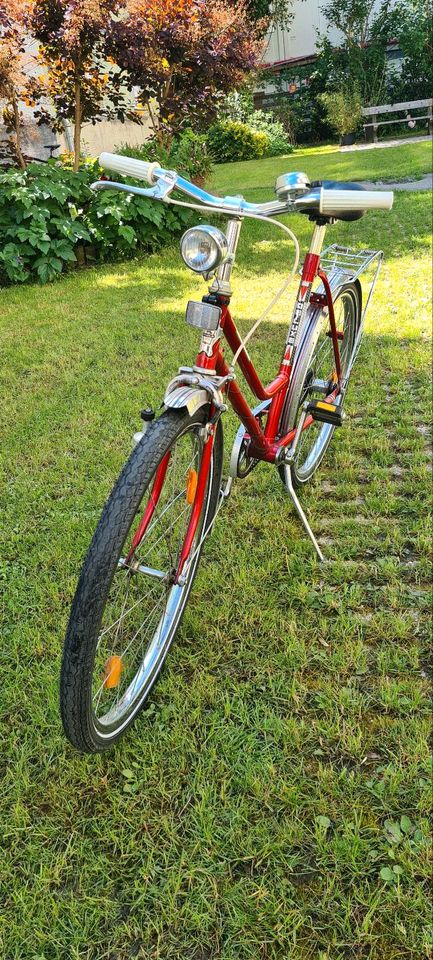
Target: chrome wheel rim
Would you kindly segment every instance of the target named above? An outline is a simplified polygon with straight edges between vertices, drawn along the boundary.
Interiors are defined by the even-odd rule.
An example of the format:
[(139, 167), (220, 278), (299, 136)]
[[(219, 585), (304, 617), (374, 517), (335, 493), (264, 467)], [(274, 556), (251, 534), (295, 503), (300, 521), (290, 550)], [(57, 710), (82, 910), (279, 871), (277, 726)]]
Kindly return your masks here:
[[(203, 449), (200, 427), (196, 425), (184, 430), (173, 444), (166, 476), (154, 514), (142, 542), (130, 559), (128, 565), (121, 559), (110, 586), (100, 626), (93, 664), (91, 698), (93, 721), (100, 737), (109, 739), (114, 732), (122, 729), (139, 709), (165, 658), (185, 605), (198, 561), (200, 539), (207, 516), (213, 477), (213, 463), (212, 459), (202, 515), (196, 532), (182, 584), (174, 583), (174, 577), (193, 504), (187, 501), (186, 491), (188, 471), (198, 472)], [(125, 540), (121, 553), (125, 559), (152, 489), (153, 477), (145, 490), (139, 509)], [(119, 664), (116, 658), (121, 658), (119, 682), (112, 686)]]
[[(294, 466), (297, 479), (301, 482), (306, 481), (323, 455), (330, 441), (335, 427), (330, 424), (313, 421), (310, 427), (302, 432), (298, 445)], [(323, 395), (308, 386), (315, 380), (328, 380), (334, 370), (334, 358), (332, 340), (327, 334), (328, 320), (326, 320), (317, 341), (310, 364), (306, 373), (298, 404), (298, 411), (295, 422), (297, 423), (304, 400), (323, 399)], [(356, 305), (352, 294), (348, 291), (343, 291), (336, 301), (335, 306), (336, 328), (345, 334), (340, 351), (342, 373), (343, 377), (349, 365), (356, 334)], [(341, 403), (341, 395), (336, 397), (335, 403)]]

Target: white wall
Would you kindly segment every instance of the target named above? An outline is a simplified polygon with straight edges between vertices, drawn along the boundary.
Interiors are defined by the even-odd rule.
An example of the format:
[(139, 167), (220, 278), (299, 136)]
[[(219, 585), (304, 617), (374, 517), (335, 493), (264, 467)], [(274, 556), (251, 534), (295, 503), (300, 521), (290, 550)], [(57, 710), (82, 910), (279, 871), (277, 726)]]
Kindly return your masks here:
[[(272, 63), (283, 60), (307, 57), (314, 55), (316, 46), (317, 32), (321, 34), (326, 33), (326, 21), (320, 8), (325, 5), (326, 0), (293, 0), (292, 12), (294, 16), (287, 30), (279, 27), (271, 33), (264, 58), (264, 63)], [(331, 29), (328, 34), (330, 41), (337, 46), (343, 37), (340, 31)], [(377, 0), (376, 7), (380, 6), (380, 0)]]
[(279, 27), (272, 31), (264, 58), (264, 63), (273, 63), (278, 61), (301, 57), (307, 57), (315, 54), (316, 36), (316, 31), (325, 32), (325, 20), (320, 10), (323, 0), (294, 0), (292, 11), (294, 16), (287, 30)]
[[(150, 123), (145, 117), (142, 126), (127, 120), (124, 124), (119, 121), (101, 121), (95, 124), (87, 123), (82, 126), (82, 152), (89, 156), (97, 156), (104, 151), (112, 152), (114, 148), (126, 144), (133, 147), (141, 145), (149, 136), (151, 131)], [(58, 141), (62, 143), (62, 150), (69, 150), (64, 136), (60, 136)]]

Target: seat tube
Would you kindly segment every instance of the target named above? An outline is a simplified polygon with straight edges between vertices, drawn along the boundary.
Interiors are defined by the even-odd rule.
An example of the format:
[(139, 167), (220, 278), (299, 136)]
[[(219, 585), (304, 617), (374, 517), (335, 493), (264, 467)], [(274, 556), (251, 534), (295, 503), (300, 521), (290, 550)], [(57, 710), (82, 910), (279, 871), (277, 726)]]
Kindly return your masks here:
[(305, 258), (295, 306), (287, 337), (283, 363), (288, 362), (293, 363), (293, 356), (304, 321), (309, 302), (311, 288), (319, 268), (320, 256), (326, 231), (327, 223), (315, 225), (308, 253)]

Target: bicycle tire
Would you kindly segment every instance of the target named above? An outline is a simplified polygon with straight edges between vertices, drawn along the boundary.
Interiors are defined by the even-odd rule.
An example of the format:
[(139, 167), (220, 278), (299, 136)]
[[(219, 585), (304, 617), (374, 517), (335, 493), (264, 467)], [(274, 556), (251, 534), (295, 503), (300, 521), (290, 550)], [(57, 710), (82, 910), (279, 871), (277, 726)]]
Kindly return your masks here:
[[(313, 380), (317, 365), (315, 361), (320, 344), (329, 344), (329, 358), (332, 351), (332, 339), (326, 334), (329, 327), (327, 314), (321, 317), (321, 309), (311, 308), (305, 329), (305, 333), (298, 350), (292, 375), (291, 382), (280, 422), (279, 433), (282, 436), (296, 427), (304, 400), (309, 393), (309, 385)], [(335, 426), (323, 423), (314, 423), (305, 432), (306, 439), (311, 431), (315, 431), (316, 439), (308, 456), (301, 462), (303, 447), (302, 434), (293, 465), (281, 465), (278, 469), (282, 481), (286, 487), (286, 471), (290, 468), (294, 487), (300, 488), (310, 481), (323, 459), (333, 436)], [(350, 367), (361, 320), (362, 296), (360, 285), (356, 282), (345, 284), (339, 291), (333, 304), (337, 318), (340, 306), (346, 303), (350, 304), (350, 326), (349, 335), (346, 340), (347, 348), (341, 351), (343, 377)], [(332, 374), (332, 362), (323, 379)], [(319, 399), (320, 395), (315, 396), (313, 391), (309, 399)], [(342, 327), (341, 314), (337, 326)], [(337, 403), (342, 399), (337, 397)]]
[[(132, 696), (135, 677), (128, 688), (132, 703), (123, 716), (118, 709), (119, 723), (109, 723), (97, 716), (93, 691), (95, 666), (103, 635), (101, 628), (105, 611), (110, 611), (112, 585), (119, 567), (119, 559), (139, 513), (139, 508), (164, 457), (184, 444), (185, 448), (199, 443), (200, 428), (207, 422), (209, 407), (203, 407), (192, 416), (185, 411), (167, 411), (151, 424), (127, 461), (106, 503), (83, 565), (72, 607), (64, 645), (60, 684), (60, 708), (64, 731), (70, 742), (81, 752), (101, 752), (111, 746), (135, 720), (155, 684), (179, 626), (197, 570), (202, 550), (202, 535), (208, 529), (217, 508), (220, 490), (223, 454), (222, 422), (217, 424), (212, 453), (210, 472), (200, 519), (198, 549), (194, 540), (195, 556), (182, 587), (166, 584), (165, 604), (153, 639), (155, 660), (149, 659), (149, 671), (135, 697)], [(119, 574), (130, 578), (125, 588), (126, 579), (118, 580), (127, 597), (136, 570), (128, 567)], [(145, 606), (152, 592), (147, 586), (150, 577), (145, 577), (136, 590), (144, 589)], [(122, 634), (133, 614), (121, 612)], [(168, 599), (174, 589), (183, 591), (177, 604)], [(146, 661), (147, 651), (136, 673), (137, 678)], [(118, 621), (113, 637), (115, 642), (120, 630)], [(155, 508), (156, 520), (161, 523), (165, 507), (159, 519)], [(106, 716), (115, 715), (113, 706)], [(172, 505), (181, 498), (172, 496)], [(167, 619), (167, 629), (160, 627)], [(148, 502), (154, 497), (152, 489)]]

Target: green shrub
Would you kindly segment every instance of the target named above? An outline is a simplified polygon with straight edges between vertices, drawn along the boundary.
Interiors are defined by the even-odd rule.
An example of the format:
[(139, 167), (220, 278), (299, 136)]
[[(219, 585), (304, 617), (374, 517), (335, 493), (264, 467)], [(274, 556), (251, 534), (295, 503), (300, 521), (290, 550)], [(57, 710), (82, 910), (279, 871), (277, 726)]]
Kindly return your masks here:
[(0, 285), (31, 281), (48, 282), (78, 262), (116, 259), (133, 254), (139, 250), (153, 250), (177, 237), (190, 221), (190, 214), (181, 208), (171, 208), (153, 201), (118, 192), (101, 192), (93, 195), (89, 186), (101, 174), (96, 162), (88, 162), (76, 173), (55, 161), (47, 164), (32, 163), (25, 171), (12, 169), (0, 175), (0, 233), (2, 240), (0, 251)]
[(342, 137), (348, 134), (355, 132), (360, 122), (362, 114), (362, 102), (359, 92), (355, 89), (351, 90), (348, 88), (344, 90), (320, 94), (318, 98), (325, 108), (327, 119), (331, 127)]
[(162, 167), (175, 170), (192, 181), (201, 181), (209, 175), (212, 167), (212, 161), (208, 149), (205, 135), (195, 133), (191, 128), (187, 128), (170, 143), (164, 146), (154, 139), (146, 141), (139, 147), (130, 147), (126, 144), (118, 148), (117, 152), (123, 155), (147, 161), (159, 161)]
[(247, 124), (253, 131), (265, 133), (268, 138), (269, 144), (265, 155), (268, 157), (277, 156), (292, 153), (294, 148), (289, 139), (283, 124), (270, 113), (265, 111), (258, 110), (252, 112), (248, 118)]
[(266, 134), (269, 142), (265, 156), (276, 156), (291, 153), (294, 149), (288, 131), (291, 125), (287, 123), (288, 117), (286, 109), (285, 125), (281, 118), (276, 115), (273, 109), (263, 110), (255, 110), (254, 106), (252, 89), (248, 87), (240, 91), (232, 92), (225, 97), (220, 106), (219, 121), (228, 121), (241, 122), (255, 132), (262, 132)]
[(229, 162), (253, 159), (264, 157), (269, 149), (269, 138), (266, 133), (253, 131), (247, 124), (229, 120), (223, 120), (214, 124), (208, 131), (207, 142), (212, 159), (216, 162)]

